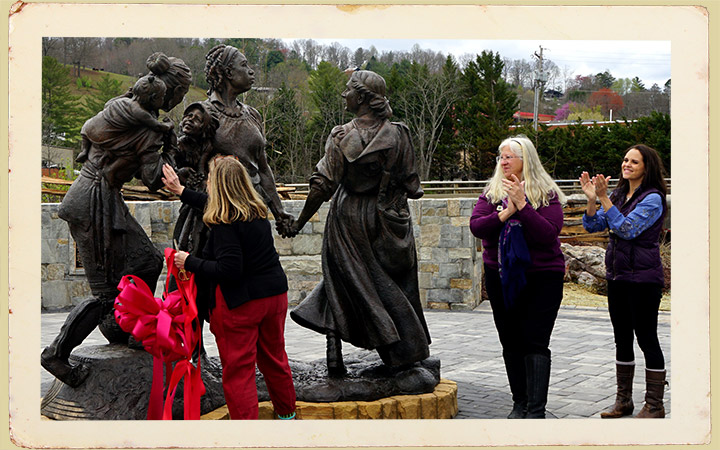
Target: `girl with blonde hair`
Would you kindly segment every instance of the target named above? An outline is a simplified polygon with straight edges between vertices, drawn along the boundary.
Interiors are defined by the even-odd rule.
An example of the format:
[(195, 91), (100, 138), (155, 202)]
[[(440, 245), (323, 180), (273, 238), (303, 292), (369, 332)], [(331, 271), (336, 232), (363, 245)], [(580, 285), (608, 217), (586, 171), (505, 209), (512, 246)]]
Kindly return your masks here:
[(545, 418), (550, 372), (550, 357), (549, 342), (562, 298), (565, 264), (558, 237), (563, 225), (562, 202), (566, 199), (556, 184), (543, 168), (534, 145), (527, 137), (520, 135), (505, 139), (498, 147), (497, 167), (484, 192), (480, 196), (470, 219), (470, 228), (473, 235), (482, 239), (485, 283), (501, 345), (514, 407), (507, 418)]
[(275, 411), (281, 419), (294, 419), (296, 395), (284, 343), (284, 328), (288, 305), (287, 294), (288, 284), (275, 247), (266, 207), (254, 188), (245, 168), (234, 156), (221, 156), (213, 159), (209, 166), (207, 194), (190, 190), (181, 185), (175, 171), (168, 165), (163, 166), (163, 182), (170, 191), (180, 196), (182, 202), (203, 210), (203, 221), (211, 228), (201, 258), (182, 251), (177, 252), (174, 261), (177, 267), (195, 273), (199, 290), (205, 286), (211, 290), (209, 310), (210, 330), (215, 336), (222, 366), (224, 392), (231, 419), (258, 419), (258, 407), (255, 366), (263, 373)]

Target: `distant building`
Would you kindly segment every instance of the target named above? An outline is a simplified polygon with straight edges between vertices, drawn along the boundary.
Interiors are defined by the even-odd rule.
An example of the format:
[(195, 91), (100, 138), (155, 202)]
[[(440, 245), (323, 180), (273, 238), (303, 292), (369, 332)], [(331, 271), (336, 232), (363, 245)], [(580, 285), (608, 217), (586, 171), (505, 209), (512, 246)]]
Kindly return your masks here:
[[(609, 126), (614, 124), (625, 125), (632, 123), (637, 122), (637, 120), (619, 121), (583, 121), (579, 123), (577, 121), (573, 122), (572, 121), (558, 122), (543, 121), (539, 119), (539, 123), (544, 123), (547, 127), (548, 131), (557, 128), (566, 128), (570, 126), (580, 125), (586, 127), (605, 126)], [(520, 125), (512, 125), (508, 128), (512, 130), (516, 128)], [(529, 120), (532, 121), (532, 118)]]
[(41, 151), (42, 165), (43, 169), (55, 169), (56, 172), (58, 169), (67, 168), (73, 169), (75, 155), (74, 154), (74, 149), (70, 148), (50, 145), (41, 145)]
[(556, 99), (561, 98), (563, 97), (563, 93), (559, 91), (551, 89), (544, 91), (544, 98), (547, 99)]
[[(513, 114), (514, 123), (519, 124), (533, 123), (533, 113), (529, 112), (524, 112), (518, 111)], [(554, 119), (554, 115), (544, 114), (538, 114), (538, 123), (546, 123), (550, 122)]]

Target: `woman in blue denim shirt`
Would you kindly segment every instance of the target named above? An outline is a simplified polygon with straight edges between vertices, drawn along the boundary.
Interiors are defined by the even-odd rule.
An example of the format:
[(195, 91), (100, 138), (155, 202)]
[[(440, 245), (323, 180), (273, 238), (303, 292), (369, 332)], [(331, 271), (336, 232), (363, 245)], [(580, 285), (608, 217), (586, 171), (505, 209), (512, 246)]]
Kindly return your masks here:
[[(648, 146), (640, 144), (628, 148), (622, 163), (622, 175), (615, 190), (608, 196), (608, 177), (599, 174), (591, 178), (586, 171), (580, 177), (581, 186), (588, 200), (583, 226), (589, 233), (609, 229), (610, 239), (605, 259), (608, 284), (608, 306), (615, 339), (617, 390), (615, 405), (600, 415), (604, 418), (616, 418), (632, 414), (634, 407), (632, 399), (632, 383), (635, 365), (633, 347), (635, 335), (644, 355), (646, 368), (646, 385), (645, 404), (636, 417), (645, 418), (663, 418), (665, 414), (663, 398), (666, 375), (663, 355), (657, 335), (657, 319), (664, 281), (664, 275), (659, 248), (659, 239), (667, 209), (666, 200), (667, 190), (662, 162), (656, 151)], [(595, 202), (599, 200), (602, 207), (598, 210)]]

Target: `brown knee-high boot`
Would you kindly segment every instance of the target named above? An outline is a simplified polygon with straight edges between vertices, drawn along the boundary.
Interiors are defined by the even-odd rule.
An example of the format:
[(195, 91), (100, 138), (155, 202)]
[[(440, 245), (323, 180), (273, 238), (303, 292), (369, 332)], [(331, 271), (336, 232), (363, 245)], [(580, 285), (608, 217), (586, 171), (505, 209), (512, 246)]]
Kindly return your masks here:
[(667, 384), (666, 379), (666, 371), (652, 371), (646, 369), (646, 386), (645, 403), (642, 409), (635, 417), (640, 418), (665, 418), (665, 411), (663, 401), (664, 393), (664, 389)]
[(610, 409), (601, 413), (601, 418), (617, 418), (633, 414), (634, 406), (632, 396), (632, 388), (635, 366), (634, 362), (631, 364), (616, 364), (617, 391), (615, 403)]

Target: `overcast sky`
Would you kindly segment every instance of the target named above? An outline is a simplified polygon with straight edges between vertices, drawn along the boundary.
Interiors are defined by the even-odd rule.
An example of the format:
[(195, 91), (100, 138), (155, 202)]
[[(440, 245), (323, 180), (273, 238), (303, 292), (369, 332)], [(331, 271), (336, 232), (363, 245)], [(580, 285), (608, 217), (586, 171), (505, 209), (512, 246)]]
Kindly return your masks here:
[(628, 78), (639, 77), (649, 89), (655, 82), (661, 87), (671, 78), (670, 61), (670, 41), (631, 41), (547, 40), (464, 40), (362, 39), (315, 39), (319, 44), (328, 45), (334, 42), (338, 42), (354, 51), (359, 47), (368, 48), (373, 44), (379, 52), (388, 51), (409, 51), (416, 42), (422, 48), (452, 54), (458, 59), (465, 54), (480, 54), (484, 49), (499, 53), (502, 58), (523, 59), (534, 62), (533, 54), (543, 47), (543, 58), (553, 61), (561, 70), (568, 69), (573, 76), (595, 74), (609, 70), (615, 78)]

